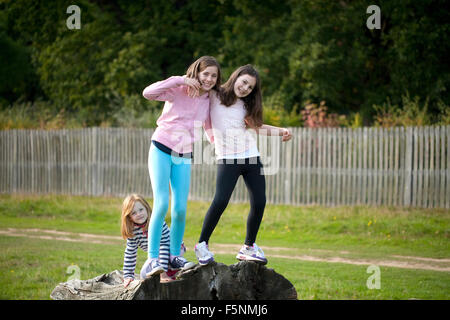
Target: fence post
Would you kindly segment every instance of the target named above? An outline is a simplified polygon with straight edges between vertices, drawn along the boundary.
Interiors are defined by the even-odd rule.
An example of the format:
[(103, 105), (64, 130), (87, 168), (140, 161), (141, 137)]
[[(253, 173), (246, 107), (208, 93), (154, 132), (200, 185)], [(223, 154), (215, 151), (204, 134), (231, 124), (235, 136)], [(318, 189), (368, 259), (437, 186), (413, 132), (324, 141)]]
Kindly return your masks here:
[(91, 178), (92, 184), (92, 191), (93, 195), (97, 196), (101, 194), (99, 193), (98, 188), (98, 176), (99, 178), (98, 171), (98, 159), (97, 155), (98, 149), (97, 141), (98, 131), (97, 127), (91, 128), (92, 132), (92, 136), (91, 134), (90, 136), (92, 140), (92, 160), (91, 158), (92, 174)]
[(413, 127), (407, 127), (405, 133), (406, 133), (405, 142), (406, 140), (405, 153), (405, 178), (404, 199), (404, 206), (411, 206), (412, 174), (413, 151)]

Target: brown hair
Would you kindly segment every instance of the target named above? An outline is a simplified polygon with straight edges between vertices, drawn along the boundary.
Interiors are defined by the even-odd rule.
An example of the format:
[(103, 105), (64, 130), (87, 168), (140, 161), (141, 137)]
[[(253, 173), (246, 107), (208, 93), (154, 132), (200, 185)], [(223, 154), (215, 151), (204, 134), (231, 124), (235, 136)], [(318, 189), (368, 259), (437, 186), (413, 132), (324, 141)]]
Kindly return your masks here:
[(251, 64), (246, 64), (246, 65), (238, 68), (233, 72), (228, 80), (223, 84), (219, 93), (220, 100), (224, 106), (228, 107), (235, 103), (238, 98), (234, 92), (234, 85), (239, 77), (246, 74), (255, 78), (256, 80), (255, 86), (248, 96), (241, 98), (244, 102), (244, 106), (247, 111), (246, 119), (250, 127), (260, 127), (263, 123), (262, 97), (261, 92), (261, 81), (258, 72)]
[[(212, 66), (216, 66), (218, 71), (216, 84), (215, 85), (212, 89), (218, 91), (221, 85), (221, 71), (220, 66), (216, 59), (214, 57), (210, 56), (202, 56), (190, 65), (186, 72), (186, 76), (190, 78), (195, 78), (193, 79), (199, 80), (198, 73), (199, 73), (208, 67)], [(190, 87), (189, 89), (188, 87), (188, 93), (189, 91)]]
[(140, 195), (136, 194), (129, 194), (124, 200), (122, 205), (121, 224), (121, 234), (124, 239), (131, 238), (134, 236), (133, 231), (135, 225), (130, 216), (133, 210), (135, 204), (138, 200), (146, 209), (148, 214), (148, 218), (144, 228), (144, 232), (148, 230), (148, 226), (152, 210), (150, 206), (146, 200)]

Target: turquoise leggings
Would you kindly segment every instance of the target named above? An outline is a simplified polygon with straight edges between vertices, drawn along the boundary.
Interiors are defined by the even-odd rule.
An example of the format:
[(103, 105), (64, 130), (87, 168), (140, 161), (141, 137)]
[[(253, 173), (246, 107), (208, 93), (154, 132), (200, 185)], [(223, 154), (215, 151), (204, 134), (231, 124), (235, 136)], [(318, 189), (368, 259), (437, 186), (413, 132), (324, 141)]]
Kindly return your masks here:
[(171, 190), (172, 199), (171, 204), (170, 246), (170, 255), (175, 256), (180, 255), (180, 250), (183, 239), (185, 227), (187, 203), (190, 185), (191, 165), (191, 159), (189, 159), (172, 156), (160, 150), (152, 142), (149, 153), (148, 164), (153, 193), (153, 208), (149, 225), (148, 243), (149, 258), (158, 258), (164, 220), (169, 207), (169, 190)]

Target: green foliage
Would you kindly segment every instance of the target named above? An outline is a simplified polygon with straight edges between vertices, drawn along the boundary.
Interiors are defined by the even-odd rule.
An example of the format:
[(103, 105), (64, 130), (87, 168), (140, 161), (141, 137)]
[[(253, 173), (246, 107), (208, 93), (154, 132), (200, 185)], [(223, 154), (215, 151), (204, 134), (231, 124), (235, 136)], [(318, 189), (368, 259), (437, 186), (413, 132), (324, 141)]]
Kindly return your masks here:
[(27, 79), (31, 77), (32, 71), (28, 49), (14, 41), (4, 33), (0, 31), (0, 105), (6, 105), (14, 101), (20, 95), (27, 90), (28, 83)]
[(64, 109), (57, 110), (47, 102), (43, 101), (36, 101), (32, 103), (31, 102), (15, 103), (13, 107), (10, 107), (0, 110), (0, 129), (4, 130), (11, 129), (33, 129), (37, 128), (44, 129), (50, 129), (73, 128), (82, 127), (84, 124), (80, 118), (71, 114), (67, 114)]
[[(390, 99), (381, 105), (373, 105), (374, 109), (376, 112), (375, 121), (375, 125), (384, 127), (401, 126), (424, 126), (432, 124), (432, 119), (428, 109), (429, 107), (429, 103), (428, 99), (421, 104), (420, 99), (417, 95), (411, 99), (408, 92), (402, 96), (402, 101), (401, 106), (392, 104)], [(443, 112), (446, 112), (448, 108), (443, 108)], [(445, 114), (443, 114), (443, 119), (445, 122)]]
[[(60, 117), (63, 109), (65, 121), (82, 126), (105, 125), (126, 125), (151, 126), (163, 106), (150, 103), (140, 96), (143, 88), (152, 82), (174, 75), (183, 75), (189, 64), (201, 55), (214, 55), (222, 65), (224, 81), (239, 65), (251, 63), (260, 71), (266, 118), (269, 124), (295, 126), (304, 124), (299, 110), (310, 101), (327, 101), (328, 112), (347, 116), (339, 125), (356, 127), (378, 123), (380, 108), (392, 108), (406, 104), (402, 97), (406, 91), (427, 107), (426, 124), (448, 124), (450, 73), (448, 64), (443, 64), (448, 54), (450, 28), (448, 11), (431, 9), (445, 6), (444, 0), (408, 1), (380, 1), (381, 15), (381, 29), (369, 30), (366, 26), (368, 1), (291, 0), (282, 2), (271, 0), (257, 2), (228, 0), (164, 1), (126, 0), (103, 1), (81, 0), (76, 3), (81, 9), (81, 30), (70, 30), (66, 27), (67, 7), (72, 3), (66, 0), (46, 1), (17, 0), (0, 2), (0, 55), (2, 62), (0, 69), (0, 110), (20, 110), (22, 103), (45, 101), (48, 114)], [(416, 114), (403, 114), (404, 123), (417, 123)], [(36, 128), (45, 126), (39, 118), (30, 118)]]
[(88, 125), (93, 125), (105, 119), (112, 108), (107, 98), (112, 95), (105, 79), (105, 74), (108, 70), (109, 64), (113, 62), (120, 44), (118, 39), (120, 34), (113, 29), (114, 22), (108, 15), (101, 15), (91, 23), (85, 23), (80, 31), (67, 30), (67, 35), (63, 36), (40, 52), (38, 59), (40, 65), (38, 69), (44, 91), (54, 104), (71, 112), (76, 111), (85, 115), (84, 119), (89, 119)]
[(264, 100), (263, 122), (266, 124), (282, 127), (297, 127), (302, 125), (302, 120), (300, 115), (298, 114), (297, 105), (290, 111), (287, 111), (284, 105), (284, 100), (282, 96), (278, 95), (273, 95)]
[(450, 106), (446, 105), (440, 100), (437, 103), (439, 111), (437, 124), (442, 125), (450, 125)]
[(141, 95), (131, 95), (124, 98), (122, 107), (117, 109), (117, 111), (111, 117), (113, 122), (112, 125), (120, 127), (137, 128), (137, 127), (144, 128), (155, 128), (157, 120), (161, 114), (162, 103), (158, 101), (149, 101), (148, 106), (143, 106), (142, 101), (143, 100)]
[(12, 108), (7, 109), (3, 110), (0, 110), (0, 128), (4, 130), (5, 129), (26, 129), (35, 127), (36, 114), (31, 112), (31, 103), (27, 103), (23, 104), (19, 104)]

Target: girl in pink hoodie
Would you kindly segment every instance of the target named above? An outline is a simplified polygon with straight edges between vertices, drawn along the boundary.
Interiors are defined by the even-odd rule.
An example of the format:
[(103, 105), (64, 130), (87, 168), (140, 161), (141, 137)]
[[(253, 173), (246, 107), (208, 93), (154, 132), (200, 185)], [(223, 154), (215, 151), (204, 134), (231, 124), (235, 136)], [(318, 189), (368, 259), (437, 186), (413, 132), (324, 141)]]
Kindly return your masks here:
[(153, 210), (149, 225), (148, 246), (150, 263), (149, 268), (149, 275), (161, 273), (163, 269), (158, 261), (160, 244), (165, 216), (168, 209), (170, 189), (172, 196), (171, 207), (170, 250), (169, 269), (191, 269), (195, 264), (188, 261), (179, 254), (184, 234), (187, 203), (190, 183), (192, 152), (192, 147), (194, 140), (194, 129), (196, 125), (202, 126), (209, 116), (209, 90), (220, 88), (220, 66), (214, 57), (204, 56), (193, 63), (188, 69), (185, 76), (174, 76), (162, 81), (154, 83), (144, 89), (143, 96), (147, 99), (152, 100), (165, 101), (163, 112), (157, 121), (157, 127), (152, 137), (152, 141), (149, 153), (148, 164), (154, 199)]

